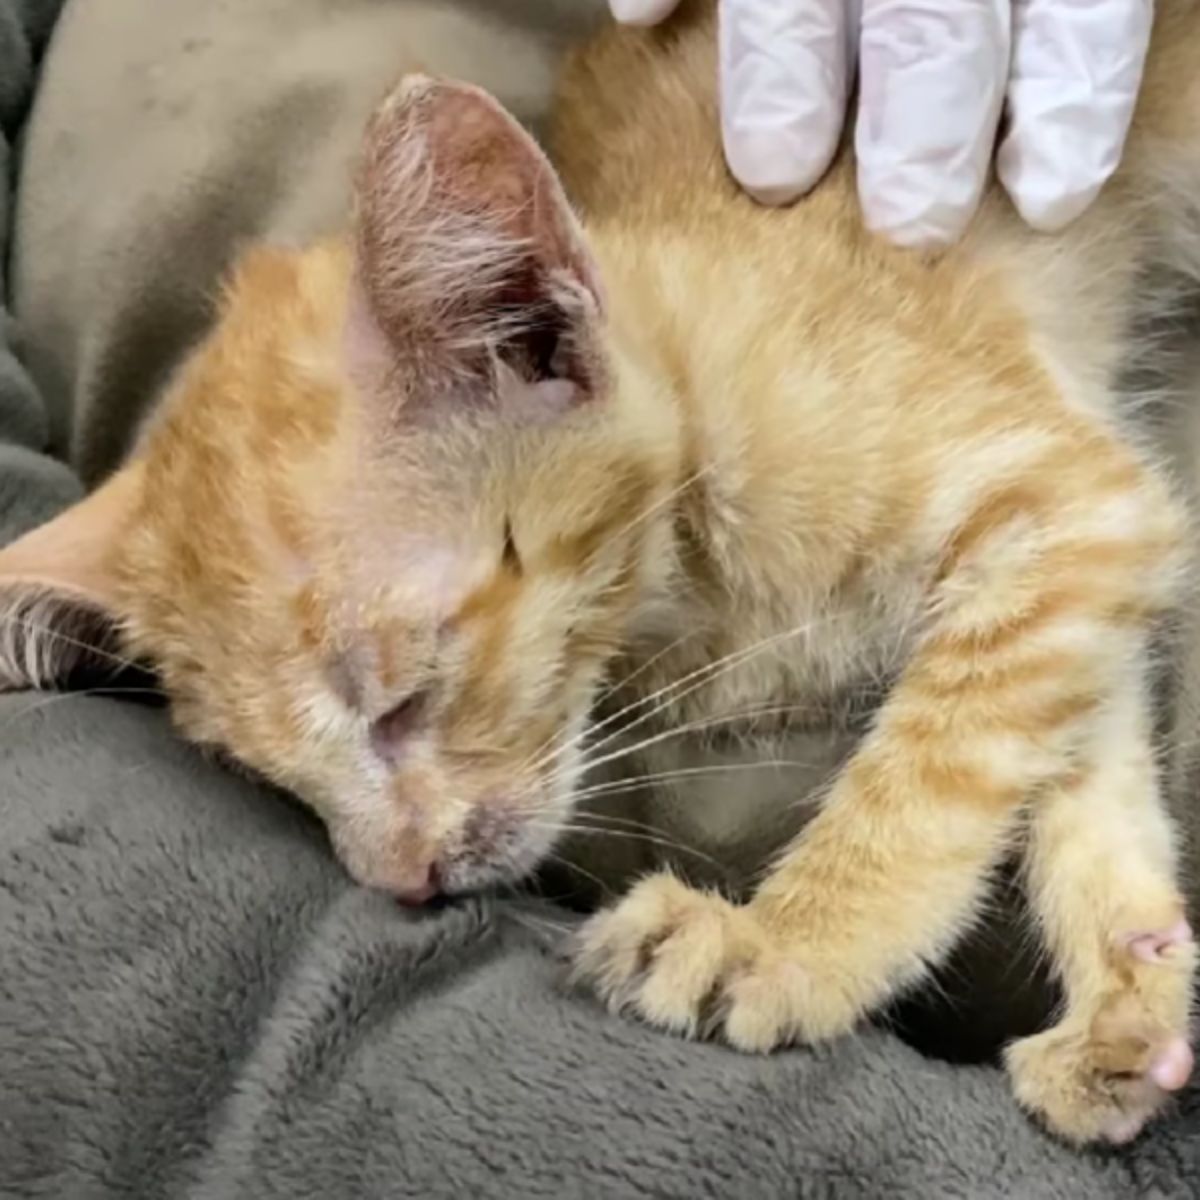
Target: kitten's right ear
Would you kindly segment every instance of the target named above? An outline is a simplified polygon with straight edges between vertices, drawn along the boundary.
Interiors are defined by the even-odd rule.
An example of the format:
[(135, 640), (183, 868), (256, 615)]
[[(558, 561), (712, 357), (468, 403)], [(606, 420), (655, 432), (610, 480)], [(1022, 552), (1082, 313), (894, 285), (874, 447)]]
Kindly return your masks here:
[(143, 469), (136, 463), (126, 466), (84, 500), (0, 550), (0, 692), (52, 686), (79, 668), (122, 661), (114, 653), (119, 618), (113, 556), (140, 499)]
[(594, 398), (604, 384), (600, 343), (601, 294), (596, 266), (555, 172), (536, 142), (496, 100), (475, 86), (417, 75), (406, 77), (374, 114), (366, 135), (356, 191), (356, 287), (351, 306), (350, 348), (379, 371), (400, 371), (418, 380), (415, 390), (432, 397), (500, 397), (515, 378), (525, 404), (536, 406), (556, 397), (565, 404)]

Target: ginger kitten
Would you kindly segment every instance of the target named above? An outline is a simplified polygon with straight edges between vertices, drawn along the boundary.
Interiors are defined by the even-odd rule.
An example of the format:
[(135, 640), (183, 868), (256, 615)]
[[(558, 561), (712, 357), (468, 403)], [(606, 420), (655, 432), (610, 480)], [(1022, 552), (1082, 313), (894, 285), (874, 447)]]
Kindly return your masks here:
[[(1140, 310), (1165, 305), (1200, 279), (1200, 5), (1161, 0), (1144, 93), (1122, 169), (1089, 214), (1055, 239), (1032, 235), (993, 194), (963, 245), (931, 262), (877, 243), (860, 227), (848, 152), (813, 196), (786, 212), (760, 210), (726, 179), (716, 139), (713, 6), (697, 3), (657, 32), (610, 31), (576, 59), (564, 78), (557, 161), (567, 188), (525, 133), (480, 90), (411, 76), (384, 101), (367, 132), (352, 237), (301, 251), (256, 249), (231, 279), (217, 327), (184, 367), (129, 464), (84, 503), (0, 554), (10, 618), (2, 675), (10, 687), (46, 681), (70, 665), (63, 622), (89, 615), (112, 623), (120, 650), (157, 666), (184, 735), (220, 747), (299, 795), (324, 818), (336, 850), (354, 877), (414, 902), (525, 876), (552, 852), (582, 798), (619, 796), (620, 784), (580, 784), (614, 764), (687, 795), (687, 762), (712, 763), (720, 730), (778, 769), (765, 792), (749, 772), (729, 773), (712, 808), (756, 845), (762, 880), (743, 903), (654, 873), (584, 928), (577, 969), (610, 1002), (669, 1030), (715, 1034), (748, 1051), (839, 1036), (929, 971), (976, 917), (995, 866), (1013, 848), (1066, 1001), (1054, 1027), (1013, 1044), (1006, 1057), (1018, 1100), (1066, 1139), (1126, 1141), (1189, 1075), (1188, 1017), (1195, 953), (1177, 875), (1175, 835), (1160, 794), (1147, 691), (1150, 634), (1176, 602), (1186, 562), (1183, 513), (1116, 406), (1114, 381)], [(807, 798), (781, 748), (815, 719), (854, 735), (849, 759), (819, 796)]]

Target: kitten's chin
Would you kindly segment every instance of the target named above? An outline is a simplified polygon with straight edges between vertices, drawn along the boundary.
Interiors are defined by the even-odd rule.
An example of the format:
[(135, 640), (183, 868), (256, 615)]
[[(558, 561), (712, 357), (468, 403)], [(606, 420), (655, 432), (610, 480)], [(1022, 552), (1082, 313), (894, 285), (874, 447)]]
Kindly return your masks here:
[(461, 896), (497, 889), (516, 888), (530, 884), (538, 872), (553, 857), (553, 850), (560, 837), (556, 827), (552, 829), (532, 829), (518, 844), (507, 847), (501, 856), (482, 861), (466, 861), (450, 857), (439, 869), (442, 882), (442, 893), (448, 897)]

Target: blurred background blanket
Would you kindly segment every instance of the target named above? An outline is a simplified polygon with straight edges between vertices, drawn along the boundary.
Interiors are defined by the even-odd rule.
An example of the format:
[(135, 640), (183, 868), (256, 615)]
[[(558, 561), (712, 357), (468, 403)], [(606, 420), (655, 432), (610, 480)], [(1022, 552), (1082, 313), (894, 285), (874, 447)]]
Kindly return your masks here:
[[(825, 1047), (754, 1058), (676, 1040), (609, 1016), (564, 986), (560, 946), (574, 918), (544, 902), (482, 899), (419, 915), (352, 886), (334, 862), (319, 825), (285, 798), (221, 770), (175, 738), (159, 708), (79, 694), (0, 699), (0, 1197), (387, 1197), (972, 1197), (1194, 1197), (1200, 1194), (1200, 1089), (1194, 1084), (1150, 1135), (1123, 1152), (1072, 1153), (1044, 1136), (1016, 1111), (1003, 1076), (991, 1066), (955, 1066), (925, 1057), (882, 1028)], [(365, 111), (399, 70), (418, 66), (480, 81), (535, 128), (545, 112), (557, 56), (600, 10), (601, 0), (259, 0), (255, 1), (69, 0), (0, 0), (0, 152), (17, 192), (0, 194), (8, 269), (0, 352), (0, 543), (66, 505), (119, 461), (164, 379), (206, 325), (219, 275), (241, 243), (258, 236), (300, 240), (344, 221), (348, 171)], [(1190, 730), (1168, 765), (1177, 790), (1190, 796), (1195, 737), (1192, 668), (1168, 694), (1167, 718)], [(1190, 408), (1181, 405), (1169, 439), (1184, 466), (1195, 461)], [(1190, 664), (1200, 638), (1189, 638), (1178, 659)], [(301, 173), (322, 186), (292, 187)]]

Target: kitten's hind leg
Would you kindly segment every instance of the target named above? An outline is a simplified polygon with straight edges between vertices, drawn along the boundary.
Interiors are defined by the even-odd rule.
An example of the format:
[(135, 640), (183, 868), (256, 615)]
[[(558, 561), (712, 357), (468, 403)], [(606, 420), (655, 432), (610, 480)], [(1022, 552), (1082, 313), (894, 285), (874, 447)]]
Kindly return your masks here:
[(1140, 704), (1131, 698), (1120, 700), (1102, 720), (1093, 760), (1076, 776), (1042, 797), (1032, 810), (1027, 866), (1030, 901), (1041, 923), (1045, 945), (1062, 980), (1066, 1003), (1059, 1022), (1047, 1031), (1015, 1042), (1006, 1054), (1017, 1098), (1061, 1136), (1078, 1143), (1102, 1139), (1117, 1143), (1132, 1139), (1168, 1096), (1187, 1082), (1193, 1060), (1188, 1041), (1189, 1004), (1196, 954), (1175, 875), (1173, 837), (1159, 789), (1146, 717)]

